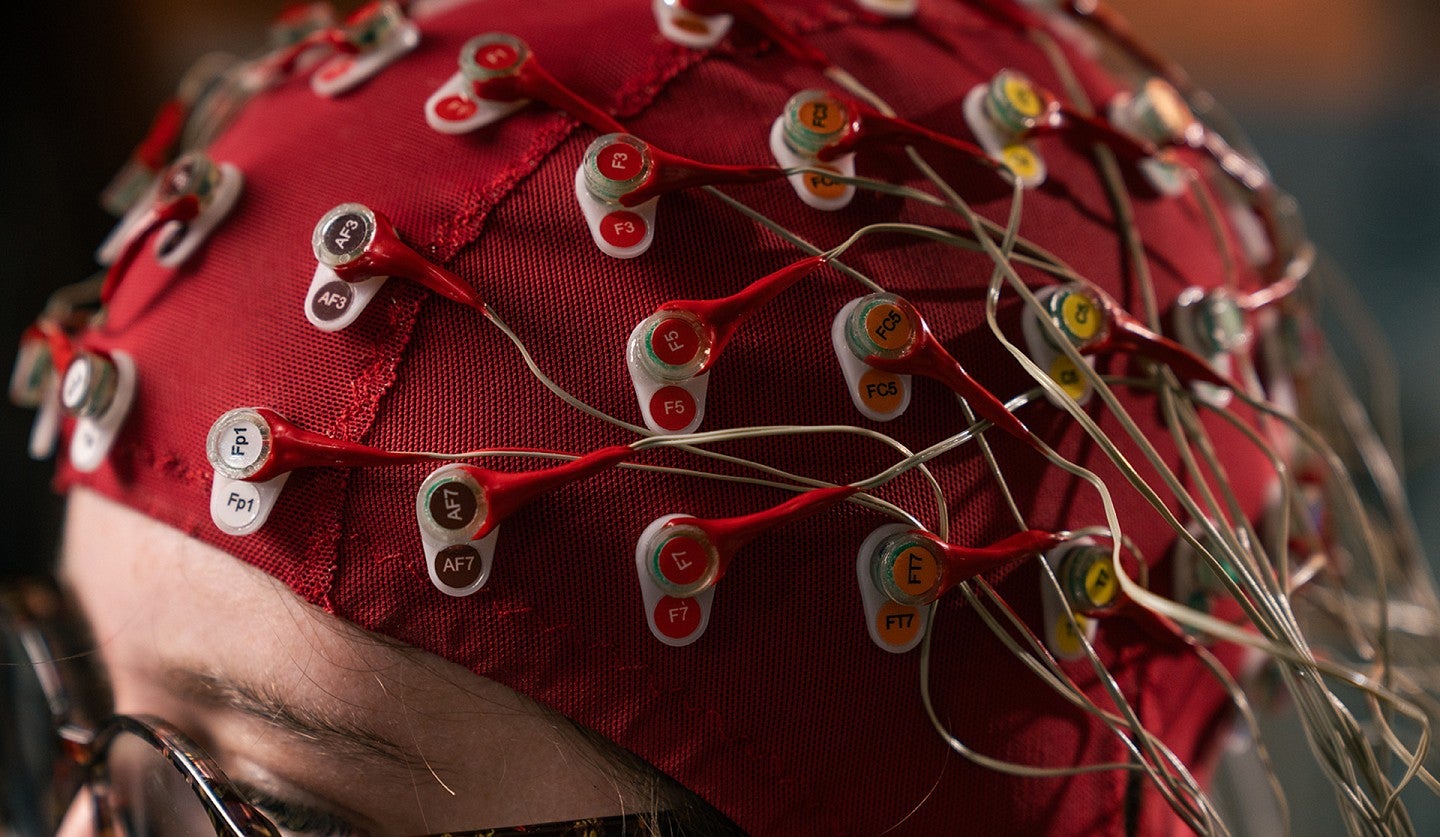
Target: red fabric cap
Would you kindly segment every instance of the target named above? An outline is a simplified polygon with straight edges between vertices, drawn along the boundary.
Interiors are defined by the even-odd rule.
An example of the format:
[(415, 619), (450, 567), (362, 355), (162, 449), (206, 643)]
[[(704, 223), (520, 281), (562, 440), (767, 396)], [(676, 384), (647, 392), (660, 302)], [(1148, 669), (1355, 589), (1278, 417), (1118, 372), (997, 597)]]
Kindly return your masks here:
[[(622, 354), (630, 328), (667, 300), (724, 297), (804, 255), (702, 191), (663, 197), (652, 250), (625, 262), (604, 256), (592, 242), (572, 192), (575, 169), (595, 133), (539, 104), (464, 137), (427, 128), (421, 105), (455, 70), (459, 47), (472, 35), (501, 29), (523, 37), (549, 72), (665, 150), (709, 163), (771, 164), (766, 132), (792, 93), (827, 81), (740, 27), (708, 54), (664, 42), (645, 2), (474, 3), (421, 20), (422, 44), (360, 88), (332, 101), (297, 80), (257, 97), (209, 151), (246, 174), (238, 207), (184, 268), (164, 270), (146, 249), (125, 278), (105, 324), (85, 345), (130, 352), (139, 366), (139, 397), (107, 465), (93, 475), (62, 473), (271, 573), (305, 598), (358, 625), (427, 649), (544, 702), (634, 751), (758, 834), (877, 833), (903, 820), (899, 833), (1119, 833), (1126, 823), (1128, 776), (1120, 771), (1069, 779), (1023, 780), (977, 767), (949, 750), (928, 724), (919, 695), (919, 653), (886, 654), (868, 638), (853, 565), (859, 543), (887, 519), (848, 503), (760, 537), (739, 553), (717, 590), (707, 634), (684, 649), (661, 645), (647, 629), (632, 557), (641, 528), (664, 513), (729, 518), (778, 504), (789, 494), (729, 483), (616, 469), (539, 498), (503, 524), (491, 581), (472, 597), (452, 599), (429, 584), (414, 515), (414, 495), (428, 466), (295, 472), (263, 530), (243, 539), (221, 534), (209, 520), (205, 434), (216, 417), (235, 406), (269, 406), (305, 429), (385, 448), (448, 450), (515, 445), (584, 452), (634, 438), (565, 405), (540, 386), (507, 340), (474, 311), (394, 280), (349, 330), (323, 334), (305, 321), (302, 302), (315, 264), (308, 237), (317, 219), (337, 203), (358, 200), (391, 217), (405, 241), (474, 284), (562, 387), (612, 415), (640, 423)], [(863, 290), (826, 267), (779, 296), (740, 330), (711, 374), (705, 429), (775, 423), (873, 425), (918, 450), (964, 426), (952, 395), (919, 379), (907, 414), (883, 427), (857, 415), (845, 392), (828, 336), (833, 313)], [(1019, 69), (1053, 92), (1066, 89), (1038, 46), (963, 3), (925, 1), (916, 20), (880, 23), (846, 2), (786, 1), (771, 10), (891, 103), (902, 117), (968, 140), (961, 99), (1003, 66)], [(965, 744), (995, 758), (1048, 767), (1127, 760), (1115, 736), (1050, 692), (951, 593), (938, 604), (932, 675), (937, 712)], [(990, 390), (1007, 399), (1031, 384), (984, 326), (983, 293), (992, 269), (984, 256), (889, 235), (857, 246), (846, 260), (917, 305), (948, 350)], [(1053, 135), (1039, 140), (1050, 181), (1025, 195), (1023, 234), (1054, 252), (1137, 314), (1143, 308), (1096, 165), (1086, 150)], [(1132, 624), (1112, 619), (1098, 630), (1100, 653), (1144, 720), (1188, 764), (1203, 762), (1225, 712), (1225, 696), (1193, 655), (1159, 650)], [(1134, 171), (1127, 180), (1162, 309), (1186, 286), (1220, 284), (1224, 262), (1194, 197), (1157, 198)], [(1104, 523), (1097, 496), (1010, 437), (988, 434), (1030, 526), (1054, 531)], [(824, 247), (866, 223), (902, 219), (961, 228), (953, 215), (863, 191), (847, 210), (827, 214), (804, 207), (784, 182), (725, 190)], [(1166, 593), (1171, 533), (1067, 417), (1043, 403), (1020, 414), (1032, 431), (1105, 478), (1160, 591)], [(851, 435), (727, 444), (724, 450), (839, 483), (866, 477), (895, 462), (893, 451)], [(954, 542), (982, 546), (1016, 531), (977, 450), (970, 445), (933, 463), (950, 503)], [(1239, 498), (1253, 514), (1260, 506), (1264, 462), (1235, 431), (1206, 417)], [(991, 220), (1004, 221), (1010, 191), (975, 164), (931, 152), (928, 159)], [(1040, 632), (1039, 570), (1034, 561), (990, 576), (1018, 615)], [(1122, 391), (1122, 400), (1175, 468), (1178, 464), (1153, 396)], [(860, 154), (860, 174), (923, 186), (900, 152)], [(933, 498), (913, 474), (877, 492), (933, 523)], [(1127, 86), (1066, 45), (1089, 97), (1100, 103)], [(1136, 823), (1148, 834), (1175, 827), (1163, 800), (1143, 788)], [(1066, 668), (1103, 707), (1110, 705), (1083, 662)], [(1019, 304), (1007, 291), (999, 321), (1019, 341)], [(663, 451), (640, 459), (707, 469), (708, 462)], [(1124, 434), (1104, 409), (1089, 409), (1114, 439)], [(1033, 288), (1053, 281), (1025, 270)]]

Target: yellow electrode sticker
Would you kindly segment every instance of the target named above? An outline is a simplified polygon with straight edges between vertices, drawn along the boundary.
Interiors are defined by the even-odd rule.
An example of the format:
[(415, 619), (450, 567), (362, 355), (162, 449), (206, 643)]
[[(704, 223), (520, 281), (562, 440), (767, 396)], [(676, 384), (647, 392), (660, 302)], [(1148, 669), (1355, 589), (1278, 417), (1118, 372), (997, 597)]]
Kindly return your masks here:
[(1080, 292), (1070, 292), (1062, 302), (1061, 314), (1063, 327), (1078, 340), (1085, 341), (1092, 339), (1099, 333), (1101, 324), (1101, 315), (1089, 297)]
[[(1082, 650), (1081, 638), (1063, 612), (1057, 616), (1053, 631), (1056, 649), (1067, 658), (1079, 655)], [(1082, 614), (1075, 614), (1075, 622), (1082, 631), (1086, 629), (1088, 621)]]
[(1013, 144), (1005, 147), (1001, 154), (1003, 163), (1018, 179), (1027, 180), (1040, 176), (1040, 161), (1037, 155), (1027, 146), (1023, 144)]
[(1075, 363), (1067, 355), (1056, 355), (1048, 371), (1050, 377), (1074, 400), (1079, 401), (1088, 393), (1088, 382), (1084, 377)]
[(1039, 117), (1043, 110), (1043, 102), (1037, 91), (1026, 79), (1013, 76), (1004, 80), (1002, 87), (1004, 95), (1009, 105), (1018, 113), (1027, 118), (1031, 119)]
[(1084, 582), (1087, 595), (1096, 607), (1107, 607), (1113, 603), (1118, 593), (1118, 584), (1111, 561), (1108, 557), (1104, 560), (1098, 560), (1090, 566), (1086, 572)]

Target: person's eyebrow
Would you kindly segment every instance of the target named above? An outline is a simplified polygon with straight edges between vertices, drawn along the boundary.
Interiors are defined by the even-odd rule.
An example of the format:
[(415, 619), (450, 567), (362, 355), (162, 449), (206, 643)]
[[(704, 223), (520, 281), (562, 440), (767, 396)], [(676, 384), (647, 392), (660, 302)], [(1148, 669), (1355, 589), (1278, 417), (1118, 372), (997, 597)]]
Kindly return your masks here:
[(332, 755), (361, 759), (398, 769), (408, 776), (415, 762), (411, 750), (349, 719), (289, 700), (270, 685), (232, 678), (218, 673), (202, 671), (178, 665), (163, 669), (158, 683), (176, 695), (202, 705), (235, 711), (254, 718), (304, 739)]

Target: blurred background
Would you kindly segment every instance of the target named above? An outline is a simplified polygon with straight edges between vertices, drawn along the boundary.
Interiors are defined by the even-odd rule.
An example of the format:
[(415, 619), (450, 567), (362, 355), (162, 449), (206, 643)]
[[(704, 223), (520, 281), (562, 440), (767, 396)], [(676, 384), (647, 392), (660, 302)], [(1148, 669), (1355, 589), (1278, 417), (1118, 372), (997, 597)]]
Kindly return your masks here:
[[(1280, 184), (1298, 198), (1313, 238), (1360, 289), (1398, 363), (1406, 475), (1421, 533), (1432, 561), (1440, 544), (1440, 255), (1440, 3), (1428, 0), (1110, 0), (1146, 38), (1173, 57), (1230, 109), (1255, 142)], [(72, 0), (62, 3), (17, 3), (5, 14), (10, 40), (3, 50), (3, 125), (0, 129), (0, 249), (5, 255), (4, 301), (0, 303), (0, 367), (8, 375), (18, 337), (55, 286), (87, 277), (94, 269), (91, 253), (113, 222), (96, 204), (96, 196), (147, 129), (151, 117), (193, 60), (211, 49), (246, 54), (258, 48), (282, 0)], [(31, 414), (0, 405), (2, 573), (45, 564), (54, 550), (61, 502), (47, 489), (51, 466), (26, 459), (25, 448)], [(1286, 764), (1296, 834), (1336, 834), (1328, 788), (1317, 772)], [(1410, 795), (1421, 833), (1440, 833), (1440, 805), (1424, 792)]]

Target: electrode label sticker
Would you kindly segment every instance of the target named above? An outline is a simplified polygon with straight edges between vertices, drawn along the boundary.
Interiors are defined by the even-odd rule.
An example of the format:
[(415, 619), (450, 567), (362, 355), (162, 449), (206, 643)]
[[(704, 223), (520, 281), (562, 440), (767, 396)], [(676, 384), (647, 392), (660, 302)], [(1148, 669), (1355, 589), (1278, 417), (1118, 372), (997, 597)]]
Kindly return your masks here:
[(695, 418), (697, 407), (694, 397), (685, 389), (678, 386), (666, 386), (656, 391), (649, 403), (649, 414), (657, 426), (669, 432), (678, 432), (686, 428)]
[(703, 576), (707, 567), (707, 554), (704, 546), (693, 538), (685, 536), (677, 536), (669, 539), (662, 545), (656, 556), (656, 567), (660, 574), (671, 583), (680, 586), (692, 584)]
[(458, 122), (469, 118), (475, 114), (478, 108), (474, 101), (461, 95), (447, 95), (438, 100), (434, 107), (434, 112), (441, 118), (450, 122)]
[(645, 220), (636, 213), (621, 210), (607, 214), (600, 223), (601, 234), (607, 243), (617, 248), (630, 248), (639, 244), (646, 238), (647, 228)]
[(456, 479), (436, 485), (431, 491), (428, 500), (428, 508), (431, 519), (444, 528), (453, 531), (465, 528), (474, 520), (478, 507), (477, 500), (473, 491), (469, 486)]
[(433, 562), (435, 574), (443, 584), (455, 589), (464, 589), (476, 583), (480, 578), (483, 567), (482, 557), (478, 549), (468, 543), (451, 545), (441, 550), (435, 555)]
[(660, 361), (671, 366), (681, 366), (692, 361), (700, 349), (700, 339), (694, 328), (685, 320), (678, 318), (671, 318), (663, 321), (651, 332), (650, 347), (653, 353)]
[(832, 134), (844, 127), (845, 111), (834, 102), (824, 99), (804, 103), (800, 109), (799, 116), (801, 123), (818, 134)]
[(913, 596), (922, 595), (936, 588), (941, 572), (940, 562), (931, 551), (919, 545), (912, 545), (904, 550), (895, 560), (891, 568), (891, 576), (897, 589)]
[(901, 350), (910, 343), (913, 331), (913, 327), (905, 313), (899, 306), (888, 303), (883, 303), (872, 306), (865, 313), (865, 323), (866, 331), (877, 346), (886, 350)]
[(351, 284), (340, 280), (325, 283), (311, 298), (310, 310), (314, 317), (325, 322), (334, 322), (343, 316), (354, 301), (355, 292)]
[(232, 481), (225, 492), (219, 517), (226, 525), (236, 529), (242, 529), (254, 522), (259, 513), (259, 493), (252, 484), (242, 481)]
[(904, 648), (917, 640), (923, 623), (923, 616), (918, 607), (887, 601), (881, 605), (875, 617), (875, 631), (885, 645), (895, 648)]
[(349, 256), (362, 247), (369, 237), (370, 221), (363, 215), (357, 212), (350, 212), (335, 217), (326, 226), (322, 234), (322, 241), (326, 251), (336, 256)]
[(607, 178), (617, 181), (627, 181), (639, 175), (644, 167), (644, 161), (642, 155), (628, 143), (618, 142), (609, 145), (600, 151), (596, 159), (599, 170)]
[(229, 424), (219, 442), (219, 451), (221, 459), (226, 466), (241, 471), (248, 469), (260, 459), (264, 451), (262, 428), (253, 421), (242, 420)]
[(899, 376), (885, 371), (870, 369), (861, 376), (858, 388), (861, 400), (874, 412), (884, 414), (894, 413), (899, 410), (904, 402), (904, 388)]
[(83, 403), (90, 388), (93, 375), (94, 365), (82, 357), (71, 363), (64, 375), (61, 387), (61, 401), (67, 405), (77, 405)]
[(506, 43), (494, 43), (483, 46), (474, 53), (474, 59), (476, 64), (489, 70), (498, 72), (510, 69), (518, 63), (519, 57), (518, 51), (511, 45)]
[(661, 598), (654, 608), (653, 617), (656, 628), (665, 636), (673, 640), (687, 639), (699, 629), (702, 618), (701, 606), (692, 598), (678, 598), (666, 595)]

